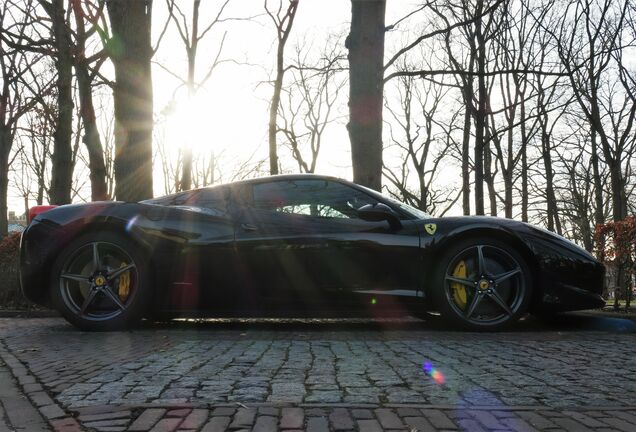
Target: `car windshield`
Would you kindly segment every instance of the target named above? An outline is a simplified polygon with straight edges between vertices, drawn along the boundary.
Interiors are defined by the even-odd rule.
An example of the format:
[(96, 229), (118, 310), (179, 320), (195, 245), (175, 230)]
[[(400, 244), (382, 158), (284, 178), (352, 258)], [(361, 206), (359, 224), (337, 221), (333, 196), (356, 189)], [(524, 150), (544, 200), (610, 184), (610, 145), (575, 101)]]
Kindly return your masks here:
[(387, 201), (394, 207), (399, 208), (402, 212), (407, 214), (410, 217), (414, 219), (425, 219), (433, 217), (431, 215), (421, 210), (402, 202), (371, 189), (364, 186), (358, 185), (358, 187), (362, 188), (369, 194), (373, 196), (382, 200)]

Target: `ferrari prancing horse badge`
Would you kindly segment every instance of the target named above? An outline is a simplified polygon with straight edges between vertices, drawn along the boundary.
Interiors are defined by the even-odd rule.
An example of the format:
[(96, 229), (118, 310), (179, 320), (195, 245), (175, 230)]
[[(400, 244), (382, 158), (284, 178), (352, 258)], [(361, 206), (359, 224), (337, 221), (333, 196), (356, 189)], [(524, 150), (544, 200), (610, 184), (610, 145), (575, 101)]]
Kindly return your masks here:
[(427, 224), (425, 224), (425, 229), (428, 234), (433, 235), (435, 234), (437, 226), (435, 225), (437, 224), (429, 223)]

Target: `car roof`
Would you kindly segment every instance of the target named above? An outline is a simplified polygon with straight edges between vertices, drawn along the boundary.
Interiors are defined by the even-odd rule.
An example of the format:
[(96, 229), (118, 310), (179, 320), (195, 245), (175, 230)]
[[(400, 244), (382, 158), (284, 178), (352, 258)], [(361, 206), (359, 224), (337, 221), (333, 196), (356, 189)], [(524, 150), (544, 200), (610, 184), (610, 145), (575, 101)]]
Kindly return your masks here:
[(356, 184), (346, 180), (332, 176), (307, 173), (301, 174), (280, 174), (239, 180), (226, 183), (221, 183), (194, 189), (186, 192), (200, 191), (213, 188), (230, 187), (237, 185), (245, 185), (265, 183), (280, 181), (309, 180), (326, 180), (340, 182), (352, 186), (357, 186)]
[(261, 183), (279, 181), (286, 181), (316, 179), (328, 180), (349, 183), (351, 183), (347, 181), (336, 177), (309, 173), (304, 173), (302, 174), (282, 174), (266, 176), (242, 180), (230, 183), (228, 184), (245, 183)]

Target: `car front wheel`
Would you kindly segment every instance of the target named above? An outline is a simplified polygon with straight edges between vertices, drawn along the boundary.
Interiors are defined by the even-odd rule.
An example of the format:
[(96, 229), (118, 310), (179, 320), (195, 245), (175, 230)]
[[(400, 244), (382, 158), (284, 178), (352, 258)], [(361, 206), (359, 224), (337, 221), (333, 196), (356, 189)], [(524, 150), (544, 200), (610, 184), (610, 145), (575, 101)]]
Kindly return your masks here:
[(148, 290), (146, 266), (142, 255), (134, 244), (122, 236), (111, 233), (85, 235), (72, 242), (66, 247), (53, 266), (51, 286), (51, 297), (54, 305), (68, 321), (83, 330), (113, 330), (126, 328), (140, 320), (144, 313)]
[(532, 289), (532, 281), (528, 265), (516, 250), (503, 242), (492, 239), (483, 238), (469, 240), (455, 245), (448, 250), (440, 260), (436, 276), (439, 286), (435, 293), (436, 303), (443, 317), (448, 321), (464, 329), (475, 330), (499, 330), (513, 323), (526, 313), (531, 297)]

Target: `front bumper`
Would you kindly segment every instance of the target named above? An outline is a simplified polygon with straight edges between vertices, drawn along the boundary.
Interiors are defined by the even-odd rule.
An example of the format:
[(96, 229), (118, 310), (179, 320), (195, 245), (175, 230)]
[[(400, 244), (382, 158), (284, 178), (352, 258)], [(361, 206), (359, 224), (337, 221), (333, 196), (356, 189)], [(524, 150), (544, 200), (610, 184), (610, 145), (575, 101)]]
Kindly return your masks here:
[(534, 253), (539, 274), (534, 287), (540, 291), (534, 308), (543, 311), (568, 311), (590, 309), (603, 307), (605, 303), (601, 296), (603, 292), (605, 277), (605, 267), (590, 254), (569, 242), (553, 234), (546, 234), (542, 232), (525, 238), (526, 242)]
[(55, 252), (58, 240), (55, 235), (57, 231), (56, 227), (46, 222), (41, 222), (37, 220), (32, 221), (22, 234), (20, 246), (20, 260), (19, 277), (21, 289), (24, 296), (31, 302), (45, 306), (49, 306), (49, 278), (50, 268), (56, 256)]

